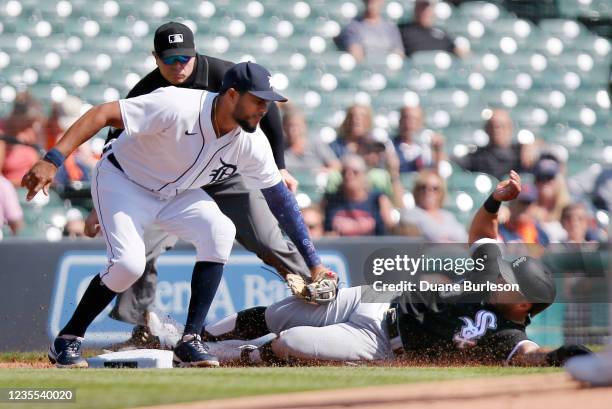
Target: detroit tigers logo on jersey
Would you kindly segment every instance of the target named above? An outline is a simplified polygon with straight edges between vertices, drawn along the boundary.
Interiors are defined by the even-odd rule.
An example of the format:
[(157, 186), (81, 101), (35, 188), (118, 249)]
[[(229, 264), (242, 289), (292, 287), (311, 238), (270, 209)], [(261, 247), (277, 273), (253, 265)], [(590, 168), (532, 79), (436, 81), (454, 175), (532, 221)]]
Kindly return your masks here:
[(222, 158), (219, 158), (222, 165), (212, 171), (210, 175), (212, 178), (210, 182), (211, 183), (217, 182), (228, 178), (234, 175), (237, 169), (237, 166), (224, 162)]
[(458, 333), (454, 335), (453, 339), (458, 349), (463, 349), (475, 346), (480, 338), (485, 335), (488, 329), (497, 329), (497, 318), (495, 314), (490, 311), (484, 310), (479, 310), (477, 313), (474, 321), (467, 317), (459, 317), (464, 323)]

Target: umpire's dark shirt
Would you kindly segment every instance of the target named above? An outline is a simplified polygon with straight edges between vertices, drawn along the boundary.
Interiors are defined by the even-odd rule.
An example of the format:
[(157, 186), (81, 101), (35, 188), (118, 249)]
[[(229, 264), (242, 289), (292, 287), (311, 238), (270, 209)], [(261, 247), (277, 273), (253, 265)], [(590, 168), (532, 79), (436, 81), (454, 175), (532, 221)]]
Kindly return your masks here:
[(482, 172), (494, 176), (500, 180), (512, 170), (516, 170), (517, 172), (528, 171), (522, 166), (521, 159), (521, 149), (520, 145), (516, 144), (506, 148), (489, 145), (484, 147), (480, 147), (475, 151), (461, 158), (455, 158), (455, 161), (466, 170), (476, 172)]
[(415, 23), (406, 23), (398, 26), (401, 36), (404, 49), (405, 55), (409, 56), (415, 52), (421, 51), (438, 50), (446, 51), (450, 53), (454, 52), (454, 42), (444, 31), (438, 28), (427, 28)]
[[(183, 83), (176, 87), (207, 90), (213, 92), (218, 92), (221, 87), (223, 77), (226, 71), (234, 65), (234, 63), (224, 60), (201, 54), (197, 54), (196, 65), (190, 77)], [(284, 158), (284, 144), (281, 119), (279, 110), (276, 104), (272, 103), (267, 114), (261, 121), (260, 126), (269, 140), (271, 145), (275, 161), (279, 169), (285, 169)], [(126, 98), (131, 98), (150, 93), (158, 88), (163, 87), (172, 86), (172, 84), (162, 76), (158, 67), (140, 80), (129, 92)], [(118, 136), (122, 130), (110, 130), (106, 141), (107, 143)]]

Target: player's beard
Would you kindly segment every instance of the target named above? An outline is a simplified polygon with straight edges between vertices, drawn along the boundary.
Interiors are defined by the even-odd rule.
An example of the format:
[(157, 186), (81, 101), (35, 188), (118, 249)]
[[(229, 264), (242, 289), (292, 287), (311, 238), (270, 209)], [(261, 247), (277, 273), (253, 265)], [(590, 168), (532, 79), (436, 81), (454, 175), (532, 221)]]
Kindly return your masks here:
[(257, 124), (256, 123), (253, 127), (246, 119), (235, 119), (235, 120), (240, 127), (247, 133), (251, 133), (255, 132), (257, 128)]
[(235, 114), (233, 116), (234, 121), (247, 133), (252, 133), (256, 131), (259, 121), (257, 121), (253, 126), (248, 120), (249, 117), (241, 117)]

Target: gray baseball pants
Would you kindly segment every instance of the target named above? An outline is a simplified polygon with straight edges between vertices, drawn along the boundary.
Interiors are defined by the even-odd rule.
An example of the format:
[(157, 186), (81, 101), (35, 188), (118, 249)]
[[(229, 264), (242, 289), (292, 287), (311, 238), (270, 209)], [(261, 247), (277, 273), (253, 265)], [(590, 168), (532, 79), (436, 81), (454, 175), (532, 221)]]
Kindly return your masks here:
[(280, 301), (267, 308), (265, 313), (266, 323), (270, 331), (278, 335), (273, 344), (274, 354), (283, 359), (291, 357), (306, 360), (352, 361), (389, 359), (394, 357), (386, 328), (385, 315), (390, 303), (361, 303), (362, 287), (340, 288), (336, 301), (324, 306), (312, 304), (293, 296)]
[[(246, 249), (254, 253), (265, 263), (274, 268), (283, 275), (290, 272), (308, 275), (308, 268), (293, 243), (284, 238), (276, 219), (269, 209), (267, 203), (259, 190), (248, 190), (239, 174), (218, 184), (203, 188), (215, 201), (223, 213), (230, 218), (236, 227), (236, 240)], [(144, 232), (144, 238), (147, 260), (144, 274), (126, 291), (118, 295), (114, 308), (109, 315), (115, 319), (134, 324), (145, 325), (145, 315), (155, 300), (157, 277), (155, 262), (158, 256), (176, 244), (177, 237), (168, 234), (160, 228), (154, 227)]]

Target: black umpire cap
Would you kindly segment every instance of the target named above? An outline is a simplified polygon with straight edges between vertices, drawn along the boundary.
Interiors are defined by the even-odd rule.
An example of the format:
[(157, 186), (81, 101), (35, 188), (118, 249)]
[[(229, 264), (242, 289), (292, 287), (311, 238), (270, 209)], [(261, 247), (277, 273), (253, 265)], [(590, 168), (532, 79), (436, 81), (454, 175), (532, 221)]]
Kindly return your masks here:
[(156, 29), (154, 39), (154, 45), (155, 53), (162, 59), (174, 56), (187, 56), (192, 57), (196, 55), (195, 45), (193, 32), (186, 25), (176, 22), (167, 22)]
[(223, 93), (233, 87), (236, 91), (243, 92), (247, 92), (267, 101), (273, 101), (286, 102), (287, 98), (276, 92), (271, 83), (271, 73), (261, 65), (251, 62), (243, 62), (235, 65), (227, 71), (223, 78), (220, 93)]

